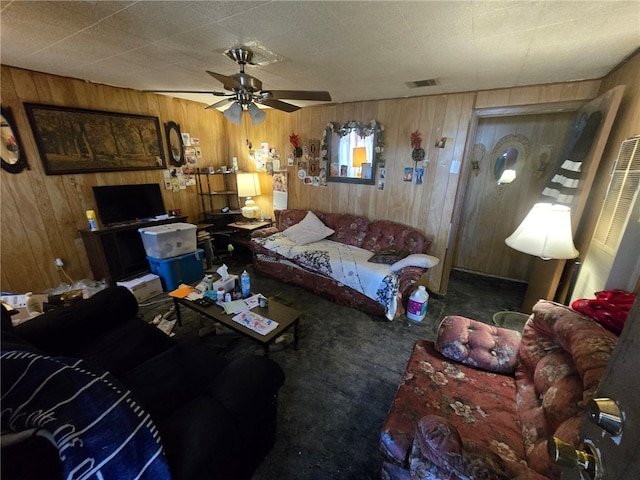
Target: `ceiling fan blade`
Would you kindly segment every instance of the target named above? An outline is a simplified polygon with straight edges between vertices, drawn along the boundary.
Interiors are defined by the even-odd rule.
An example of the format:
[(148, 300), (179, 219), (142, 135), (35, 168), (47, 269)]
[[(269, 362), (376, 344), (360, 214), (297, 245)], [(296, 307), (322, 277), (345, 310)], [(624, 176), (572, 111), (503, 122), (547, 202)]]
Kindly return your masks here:
[(290, 113), (298, 110), (302, 108), (288, 103), (273, 99), (263, 99), (258, 102), (267, 106)]
[(141, 90), (142, 92), (155, 93), (174, 93), (197, 94), (211, 94), (215, 96), (223, 96), (234, 95), (228, 93), (213, 91), (203, 91), (181, 90)]
[(235, 100), (235, 97), (231, 98), (227, 98), (209, 106), (205, 107), (205, 109), (214, 109), (223, 106), (229, 102)]
[(242, 85), (234, 78), (213, 72), (207, 70), (206, 73), (207, 73), (214, 78), (219, 81), (223, 84), (225, 88), (232, 89), (241, 89)]
[(332, 100), (328, 91), (312, 91), (290, 90), (267, 90), (262, 92), (264, 94), (271, 95), (267, 98), (276, 99), (304, 100), (321, 101), (330, 101)]

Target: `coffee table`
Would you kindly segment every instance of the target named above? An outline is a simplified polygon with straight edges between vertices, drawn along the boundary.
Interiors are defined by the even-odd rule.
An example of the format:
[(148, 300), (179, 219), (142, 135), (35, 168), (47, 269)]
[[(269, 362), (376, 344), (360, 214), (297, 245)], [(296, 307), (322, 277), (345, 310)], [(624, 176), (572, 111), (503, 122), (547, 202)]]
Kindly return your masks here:
[(251, 311), (268, 318), (278, 323), (278, 327), (270, 332), (266, 335), (262, 335), (234, 321), (232, 318), (234, 314), (227, 315), (222, 307), (215, 305), (200, 305), (185, 298), (179, 298), (173, 297), (174, 301), (178, 325), (181, 325), (181, 318), (180, 307), (184, 306), (193, 310), (212, 320), (221, 324), (263, 345), (265, 357), (269, 355), (269, 347), (279, 336), (292, 327), (294, 335), (294, 347), (298, 349), (298, 341), (299, 321), (301, 312), (281, 304), (269, 298), (267, 307), (255, 307)]

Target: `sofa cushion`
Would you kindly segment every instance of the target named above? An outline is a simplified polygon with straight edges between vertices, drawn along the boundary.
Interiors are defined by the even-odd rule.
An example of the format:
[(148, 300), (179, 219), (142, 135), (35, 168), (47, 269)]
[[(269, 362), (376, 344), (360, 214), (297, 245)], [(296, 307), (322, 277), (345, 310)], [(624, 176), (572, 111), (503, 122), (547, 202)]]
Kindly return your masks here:
[(399, 250), (407, 250), (411, 253), (426, 253), (431, 243), (422, 233), (410, 226), (390, 221), (382, 220), (376, 220), (369, 223), (366, 235), (360, 247), (376, 253), (382, 250), (393, 248)]
[(436, 349), (446, 357), (471, 366), (497, 373), (509, 374), (514, 372), (518, 361), (517, 355), (521, 337), (520, 333), (513, 330), (496, 327), (461, 316), (447, 316), (441, 322), (438, 329), (436, 344)]
[(316, 212), (326, 225), (336, 231), (328, 238), (330, 240), (363, 248), (363, 242), (367, 233), (370, 222), (366, 217), (351, 214), (325, 213)]
[(309, 211), (305, 217), (300, 223), (293, 225), (285, 230), (284, 230), (283, 234), (300, 246), (306, 245), (323, 239), (334, 233), (335, 230), (328, 228), (313, 212)]
[(71, 350), (71, 355), (88, 360), (118, 376), (157, 355), (174, 346), (175, 342), (154, 325), (149, 324), (137, 317), (129, 317), (125, 321), (115, 324), (112, 329), (76, 345)]
[(292, 226), (298, 223), (304, 219), (308, 212), (308, 209), (287, 209), (283, 210), (274, 210), (274, 214), (276, 221), (276, 226), (279, 231), (283, 231)]
[(484, 449), (500, 455), (504, 460), (520, 461), (525, 457), (516, 404), (516, 391), (513, 377), (483, 371), (453, 362), (439, 354), (430, 342), (419, 340), (415, 344), (403, 377), (381, 433), (381, 448), (386, 457), (397, 464), (407, 466), (407, 460), (412, 447), (416, 425), (424, 415), (437, 415), (446, 419), (453, 424), (462, 438), (472, 440)]
[(162, 419), (182, 405), (186, 404), (189, 400), (201, 394), (229, 362), (213, 350), (200, 345), (186, 345), (178, 344), (121, 375), (120, 379), (136, 396), (156, 421)]
[(403, 259), (409, 255), (409, 250), (386, 249), (380, 251), (369, 258), (368, 262), (377, 263), (391, 265)]

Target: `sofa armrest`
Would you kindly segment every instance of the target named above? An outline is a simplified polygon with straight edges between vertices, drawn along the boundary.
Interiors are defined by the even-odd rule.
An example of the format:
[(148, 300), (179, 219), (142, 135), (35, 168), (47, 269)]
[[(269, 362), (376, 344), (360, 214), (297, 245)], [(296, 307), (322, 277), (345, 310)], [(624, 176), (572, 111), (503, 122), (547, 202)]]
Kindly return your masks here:
[(493, 326), (461, 316), (447, 316), (441, 322), (438, 329), (435, 347), (442, 355), (456, 361), (491, 372), (503, 374), (512, 374), (515, 370), (518, 359), (518, 352), (521, 339), (521, 335), (518, 331)]
[(274, 361), (266, 357), (258, 356), (247, 356), (232, 360), (216, 377), (212, 384), (210, 392), (213, 397), (229, 411), (241, 418), (252, 417), (261, 417), (263, 409), (255, 407), (262, 405), (266, 411), (266, 406), (275, 399), (279, 390), (284, 383), (285, 376), (280, 366)]
[[(420, 419), (416, 428), (414, 447), (411, 454), (412, 464), (423, 465), (427, 466), (431, 464), (436, 466), (448, 473), (455, 474), (450, 478), (478, 478), (496, 480), (509, 480), (505, 463), (500, 456), (490, 451), (467, 451), (463, 445), (463, 441), (454, 425), (445, 418), (435, 415), (428, 415)], [(423, 478), (419, 474), (418, 478)]]
[(428, 415), (421, 418), (416, 427), (414, 444), (410, 457), (412, 478), (432, 478), (433, 471), (432, 466), (438, 467), (441, 478), (463, 478), (497, 480), (543, 480), (547, 478), (528, 468), (521, 462), (507, 461), (495, 452), (481, 447), (471, 439), (467, 443), (463, 440), (455, 426), (448, 420), (437, 415)]
[(273, 226), (272, 227), (262, 228), (263, 229), (254, 230), (251, 234), (251, 238), (264, 238), (276, 233), (280, 231), (277, 227)]
[(76, 346), (88, 341), (114, 328), (114, 326), (136, 315), (138, 311), (138, 304), (134, 295), (126, 287), (117, 286), (108, 288), (97, 293), (91, 297), (65, 307), (61, 307), (36, 317), (15, 327), (15, 332), (22, 338), (42, 350), (52, 355), (67, 355), (76, 350)]

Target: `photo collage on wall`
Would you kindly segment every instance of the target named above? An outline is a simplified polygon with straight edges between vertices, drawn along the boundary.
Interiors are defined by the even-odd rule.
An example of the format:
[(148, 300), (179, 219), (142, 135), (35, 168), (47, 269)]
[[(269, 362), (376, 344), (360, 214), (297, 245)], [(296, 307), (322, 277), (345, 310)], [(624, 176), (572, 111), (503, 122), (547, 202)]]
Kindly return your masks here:
[(201, 150), (199, 137), (193, 137), (188, 133), (181, 133), (183, 144), (183, 152), (184, 164), (179, 168), (175, 167), (164, 171), (163, 174), (165, 189), (177, 192), (181, 190), (185, 190), (187, 186), (196, 186), (196, 181), (194, 173), (198, 165), (202, 160), (203, 155)]
[(269, 147), (268, 142), (261, 142), (259, 149), (249, 151), (249, 159), (255, 162), (256, 171), (261, 172), (265, 172), (270, 175), (273, 175), (278, 172), (286, 171), (286, 166), (282, 165), (280, 158), (281, 158), (280, 153), (278, 153), (275, 147)]
[(292, 141), (294, 148), (293, 152), (288, 156), (288, 164), (291, 166), (296, 166), (297, 175), (304, 185), (327, 187), (326, 163), (322, 158), (320, 151), (320, 147), (321, 143), (319, 139), (309, 139), (306, 144), (298, 145)]

